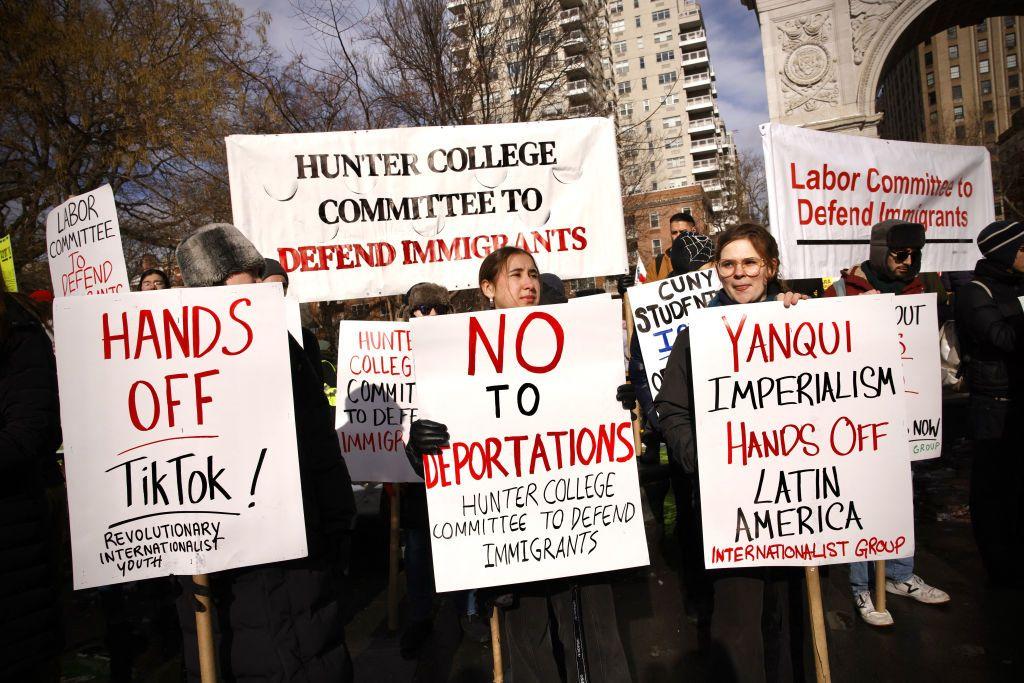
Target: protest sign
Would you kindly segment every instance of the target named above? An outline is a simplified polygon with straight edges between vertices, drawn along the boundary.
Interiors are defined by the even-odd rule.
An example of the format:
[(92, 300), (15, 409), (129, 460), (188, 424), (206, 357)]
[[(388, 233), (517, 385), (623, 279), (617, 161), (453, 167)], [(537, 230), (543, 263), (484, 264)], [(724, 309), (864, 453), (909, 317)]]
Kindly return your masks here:
[(913, 511), (903, 383), (892, 294), (804, 301), (788, 309), (778, 302), (701, 309), (690, 315), (690, 332), (705, 564), (709, 568), (779, 565), (812, 565), (905, 557), (913, 554)]
[(3, 279), (5, 289), (9, 292), (18, 292), (17, 286), (16, 273), (10, 235), (6, 235), (0, 239), (0, 275)]
[(510, 243), (534, 253), (546, 272), (557, 272), (562, 279), (626, 273), (627, 259), (613, 123), (602, 118), (508, 124), (274, 135), (234, 135), (226, 139), (234, 222), (264, 255), (278, 259), (289, 274), (290, 288), (303, 302), (401, 294), (418, 282), (434, 282), (453, 290), (477, 287), (478, 266), (490, 251)]
[(49, 212), (46, 219), (47, 251), (54, 297), (94, 294), (125, 293), (130, 289), (113, 192), (108, 184), (94, 190), (69, 199)]
[(572, 305), (532, 307), (413, 319), (411, 323), (421, 416), (447, 424), (452, 442), (439, 456), (424, 457), (435, 580), (439, 592), (533, 581), (646, 565), (648, 558), (629, 415), (614, 399), (616, 387), (623, 382), (620, 304), (597, 298)]
[(380, 482), (422, 482), (409, 464), (405, 453), (404, 440), (416, 412), (416, 379), (413, 364), (409, 323), (355, 321), (342, 321), (339, 325), (336, 424), (342, 452), (353, 481)]
[(942, 441), (941, 421), (942, 411), (941, 360), (936, 294), (932, 293), (903, 295), (894, 298), (900, 353), (904, 372), (908, 435), (912, 461), (940, 457)]
[(686, 326), (689, 315), (694, 311), (707, 305), (721, 287), (720, 279), (712, 268), (632, 287), (627, 291), (639, 344), (652, 394), (656, 395), (661, 388), (663, 371), (677, 336)]
[(193, 289), (173, 289), (95, 297), (60, 297), (54, 303), (57, 363), (65, 453), (75, 589), (176, 574), (191, 575), (306, 556), (306, 550), (284, 306), (280, 284)]
[(995, 218), (990, 156), (984, 147), (903, 142), (811, 130), (774, 123), (760, 126), (765, 159), (771, 229), (779, 244), (781, 262), (785, 264), (787, 278), (817, 278), (831, 276), (868, 259), (871, 225), (890, 219), (924, 224), (928, 246), (923, 253), (922, 271), (971, 270), (979, 257), (975, 242), (978, 232)]

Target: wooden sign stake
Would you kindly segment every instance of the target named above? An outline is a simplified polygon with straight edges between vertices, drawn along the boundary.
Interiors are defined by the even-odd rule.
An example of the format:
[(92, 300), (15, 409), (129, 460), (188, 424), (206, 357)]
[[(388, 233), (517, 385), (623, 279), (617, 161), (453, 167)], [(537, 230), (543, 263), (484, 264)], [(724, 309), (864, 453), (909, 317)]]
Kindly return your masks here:
[[(212, 614), (213, 606), (210, 597), (196, 593), (195, 597), (205, 609), (202, 611), (196, 610), (195, 616), (196, 620), (197, 639), (201, 679), (202, 683), (217, 683), (217, 670), (212, 621)], [(209, 579), (207, 574), (197, 574), (192, 577), (194, 583), (209, 590)]]
[(493, 671), (493, 679), (494, 683), (503, 683), (503, 667), (500, 637), (500, 620), (498, 607), (494, 606), (490, 617), (491, 643)]
[[(632, 314), (632, 310), (627, 293), (622, 295), (624, 318), (626, 326), (626, 353), (627, 363), (631, 356), (632, 341), (634, 333), (634, 319)], [(635, 458), (638, 460), (642, 452), (642, 442), (640, 417), (640, 406), (638, 400), (634, 405), (633, 412), (635, 416), (632, 420), (632, 427), (635, 452)]]
[(395, 632), (398, 628), (398, 577), (400, 545), (400, 484), (395, 483), (391, 485), (392, 491), (390, 507), (389, 571), (388, 594), (388, 631)]
[(885, 587), (886, 577), (885, 560), (873, 561), (875, 574), (875, 598), (874, 603), (876, 611), (881, 612), (886, 611), (886, 591)]
[(817, 566), (806, 566), (805, 571), (806, 586), (811, 625), (816, 677), (817, 683), (831, 683), (826, 635), (821, 594), (819, 573)]

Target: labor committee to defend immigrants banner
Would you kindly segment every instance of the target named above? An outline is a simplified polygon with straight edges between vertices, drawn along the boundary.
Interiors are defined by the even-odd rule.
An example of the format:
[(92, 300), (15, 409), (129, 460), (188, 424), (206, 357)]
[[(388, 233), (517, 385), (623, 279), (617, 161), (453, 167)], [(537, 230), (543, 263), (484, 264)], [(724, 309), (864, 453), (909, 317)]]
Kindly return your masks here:
[(613, 123), (602, 117), (560, 121), (278, 135), (233, 135), (226, 140), (234, 222), (265, 256), (278, 259), (289, 273), (290, 289), (301, 301), (334, 300), (401, 294), (418, 282), (434, 282), (453, 290), (476, 287), (480, 263), (490, 251), (510, 243), (533, 253), (542, 271), (573, 278), (624, 273), (628, 267)]
[(971, 270), (980, 256), (974, 242), (979, 231), (994, 220), (994, 203), (989, 152), (983, 147), (913, 143), (818, 131), (773, 123), (760, 126), (764, 151), (771, 231), (778, 241), (785, 278), (816, 278), (839, 275), (841, 270), (868, 260), (871, 225), (890, 219), (924, 224), (927, 244), (923, 251), (922, 271)]
[(689, 320), (703, 531), (705, 567), (714, 568), (778, 565), (812, 565), (905, 557), (913, 554), (913, 507), (902, 366), (898, 347), (893, 294), (803, 301), (788, 309), (775, 302), (700, 309)]
[(190, 575), (302, 557), (307, 553), (298, 463), (289, 353), (281, 285), (271, 283), (233, 287), (185, 288), (90, 297), (58, 297), (54, 303), (57, 365), (66, 466), (75, 589), (170, 575)]
[(630, 418), (613, 396), (623, 377), (620, 303), (598, 297), (588, 297), (576, 303), (419, 318), (411, 320), (421, 416), (447, 424), (452, 446), (423, 459), (436, 587), (446, 591), (520, 583), (647, 565), (648, 556)]

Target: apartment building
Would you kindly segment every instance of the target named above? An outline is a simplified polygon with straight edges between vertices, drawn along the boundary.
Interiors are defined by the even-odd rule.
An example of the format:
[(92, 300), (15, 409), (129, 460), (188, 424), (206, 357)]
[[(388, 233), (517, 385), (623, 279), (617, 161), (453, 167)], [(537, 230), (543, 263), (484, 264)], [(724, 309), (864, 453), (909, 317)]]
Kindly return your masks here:
[(633, 133), (625, 137), (631, 147), (623, 153), (623, 165), (639, 179), (633, 192), (645, 192), (699, 185), (710, 196), (714, 212), (727, 211), (728, 203), (723, 180), (735, 155), (732, 138), (719, 114), (715, 81), (701, 8), (697, 2), (682, 0), (613, 0), (608, 5), (610, 47), (615, 109), (620, 127)]

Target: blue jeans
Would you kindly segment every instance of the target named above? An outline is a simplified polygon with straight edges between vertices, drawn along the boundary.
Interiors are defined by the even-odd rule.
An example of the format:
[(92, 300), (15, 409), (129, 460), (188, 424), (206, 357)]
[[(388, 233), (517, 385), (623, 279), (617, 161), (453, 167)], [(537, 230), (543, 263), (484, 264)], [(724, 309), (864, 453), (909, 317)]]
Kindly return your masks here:
[[(873, 562), (858, 562), (850, 564), (850, 574), (849, 578), (851, 589), (854, 595), (869, 590), (869, 584), (873, 576)], [(913, 574), (914, 564), (914, 559), (912, 555), (911, 557), (895, 559), (885, 561), (887, 579), (896, 582), (908, 581)]]

